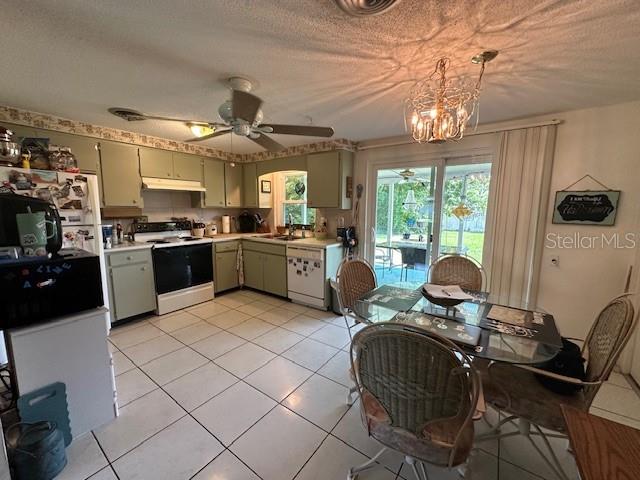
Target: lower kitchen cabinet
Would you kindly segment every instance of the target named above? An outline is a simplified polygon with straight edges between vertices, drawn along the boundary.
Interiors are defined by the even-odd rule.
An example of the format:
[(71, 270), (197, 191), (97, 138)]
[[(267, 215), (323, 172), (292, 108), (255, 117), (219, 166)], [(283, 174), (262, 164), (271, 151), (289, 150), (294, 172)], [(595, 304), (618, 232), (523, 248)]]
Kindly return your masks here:
[(228, 242), (221, 242), (214, 245), (214, 287), (216, 293), (239, 287), (239, 282), (237, 268), (237, 261), (238, 241), (230, 241)]
[(152, 258), (150, 249), (107, 254), (107, 258), (109, 273), (108, 278), (112, 318), (113, 322), (151, 311), (156, 310), (156, 299)]
[(252, 288), (284, 297), (287, 297), (287, 269), (286, 246), (267, 244), (253, 241), (243, 241), (244, 279), (245, 285)]

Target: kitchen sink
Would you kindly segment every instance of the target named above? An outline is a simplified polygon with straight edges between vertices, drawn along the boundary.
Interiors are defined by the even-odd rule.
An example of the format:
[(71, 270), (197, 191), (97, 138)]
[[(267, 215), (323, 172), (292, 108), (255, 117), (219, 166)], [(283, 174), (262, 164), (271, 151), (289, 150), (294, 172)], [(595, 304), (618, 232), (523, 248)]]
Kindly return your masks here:
[(286, 235), (282, 235), (284, 236), (274, 236), (273, 239), (275, 239), (285, 241), (293, 241), (301, 239), (301, 237), (294, 237)]

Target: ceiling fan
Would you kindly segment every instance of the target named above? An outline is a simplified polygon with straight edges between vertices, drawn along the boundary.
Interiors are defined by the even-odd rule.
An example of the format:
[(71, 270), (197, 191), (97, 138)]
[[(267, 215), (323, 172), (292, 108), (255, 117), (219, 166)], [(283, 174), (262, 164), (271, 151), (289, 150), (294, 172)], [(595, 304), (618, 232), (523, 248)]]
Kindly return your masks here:
[(417, 183), (421, 184), (422, 186), (426, 186), (427, 181), (426, 179), (414, 178), (415, 176), (415, 172), (409, 168), (405, 168), (405, 169), (399, 172), (397, 172), (393, 171), (398, 174), (400, 176), (407, 182), (414, 181)]
[(334, 133), (333, 128), (306, 125), (263, 124), (262, 99), (250, 93), (252, 86), (250, 81), (241, 77), (232, 77), (227, 81), (232, 93), (231, 98), (218, 107), (218, 113), (223, 122), (215, 122), (181, 119), (145, 114), (131, 109), (115, 107), (107, 109), (112, 114), (129, 121), (155, 120), (179, 122), (187, 125), (198, 136), (185, 140), (189, 142), (201, 141), (231, 133), (246, 137), (269, 151), (276, 152), (286, 148), (265, 134), (280, 134), (322, 137), (331, 137)]

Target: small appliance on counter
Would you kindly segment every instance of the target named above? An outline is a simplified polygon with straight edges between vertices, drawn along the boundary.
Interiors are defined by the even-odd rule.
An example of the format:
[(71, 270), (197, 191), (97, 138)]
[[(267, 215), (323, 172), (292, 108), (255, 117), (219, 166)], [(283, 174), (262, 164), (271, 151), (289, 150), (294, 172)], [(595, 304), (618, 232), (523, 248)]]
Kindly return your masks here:
[(0, 165), (7, 165), (11, 166), (19, 164), (21, 160), (21, 146), (13, 137), (13, 132), (0, 125)]
[(237, 221), (238, 227), (238, 231), (241, 233), (255, 233), (257, 226), (257, 220), (256, 215), (252, 214), (247, 211), (243, 211), (238, 217)]

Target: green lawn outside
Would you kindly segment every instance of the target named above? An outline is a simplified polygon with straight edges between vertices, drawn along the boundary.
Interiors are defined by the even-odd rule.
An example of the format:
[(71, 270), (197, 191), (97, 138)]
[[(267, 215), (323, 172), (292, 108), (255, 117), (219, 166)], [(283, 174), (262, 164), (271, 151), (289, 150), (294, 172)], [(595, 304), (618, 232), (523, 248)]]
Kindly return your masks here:
[[(468, 248), (466, 254), (479, 262), (482, 262), (482, 257), (484, 238), (484, 232), (464, 232), (463, 239), (463, 245)], [(448, 246), (453, 247), (457, 246), (457, 238), (458, 232), (454, 230), (446, 230), (442, 232), (441, 239), (441, 246)], [(382, 243), (386, 242), (386, 236), (380, 235), (376, 235), (376, 243)], [(401, 235), (394, 236), (394, 240), (401, 240)], [(412, 238), (417, 238), (417, 235), (412, 235)]]

